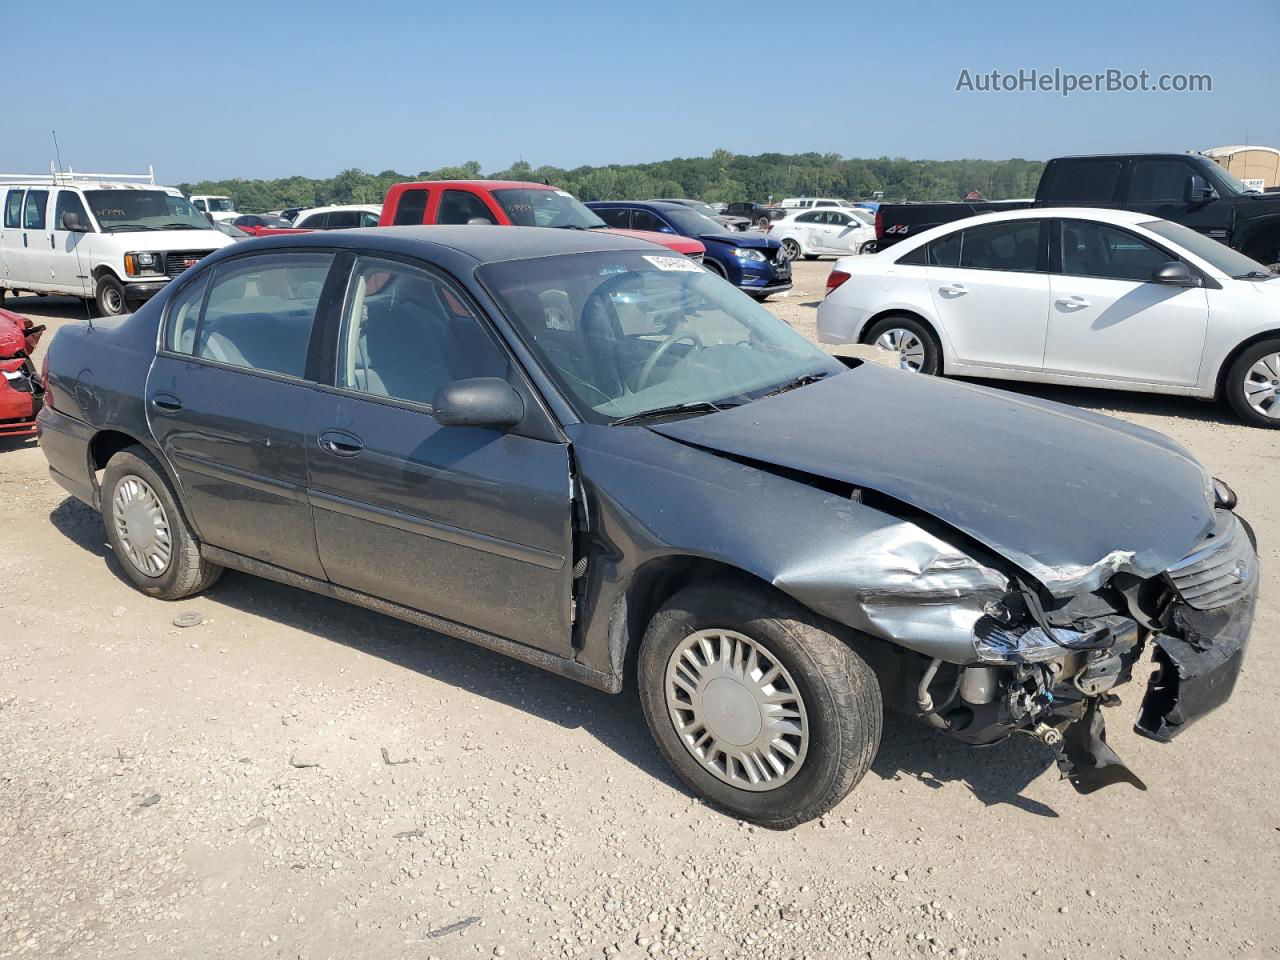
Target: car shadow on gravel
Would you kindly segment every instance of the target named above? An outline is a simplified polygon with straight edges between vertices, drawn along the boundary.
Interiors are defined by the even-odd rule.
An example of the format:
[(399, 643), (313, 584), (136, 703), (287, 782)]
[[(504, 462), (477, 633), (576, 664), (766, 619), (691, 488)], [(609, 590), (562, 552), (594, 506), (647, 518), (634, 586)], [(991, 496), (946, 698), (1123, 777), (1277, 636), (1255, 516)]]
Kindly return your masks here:
[(1245, 426), (1224, 403), (1207, 401), (1189, 397), (1010, 381), (966, 378), (955, 378), (962, 381), (1076, 407), (1103, 414), (1134, 414), (1179, 419), (1241, 427)]
[(872, 771), (887, 781), (910, 777), (931, 788), (938, 789), (950, 782), (962, 783), (986, 806), (1004, 804), (1040, 817), (1055, 818), (1060, 814), (1046, 804), (1022, 795), (1024, 789), (1054, 764), (1054, 752), (1029, 737), (1015, 736), (990, 746), (978, 748), (952, 740), (909, 717), (887, 713), (881, 747), (872, 765)]
[[(651, 740), (634, 689), (613, 696), (477, 646), (354, 605), (234, 571), (227, 571), (220, 580), (196, 600), (213, 608), (222, 607), (311, 634), (319, 640), (340, 643), (382, 660), (570, 729), (582, 729), (642, 771), (688, 795), (688, 791), (665, 764)], [(55, 529), (94, 556), (104, 558), (111, 572), (124, 583), (130, 583), (107, 546), (100, 514), (70, 496), (53, 509), (49, 518)], [(323, 648), (317, 643), (316, 655), (323, 656)]]

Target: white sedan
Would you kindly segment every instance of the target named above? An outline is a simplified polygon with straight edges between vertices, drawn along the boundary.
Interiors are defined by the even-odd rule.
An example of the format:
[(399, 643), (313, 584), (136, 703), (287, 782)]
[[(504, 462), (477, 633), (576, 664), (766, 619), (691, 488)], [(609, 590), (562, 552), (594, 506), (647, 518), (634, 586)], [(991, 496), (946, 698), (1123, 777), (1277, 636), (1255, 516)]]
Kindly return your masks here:
[(785, 255), (792, 261), (802, 256), (808, 259), (814, 259), (821, 255), (844, 255), (864, 253), (874, 246), (875, 234), (871, 215), (860, 209), (824, 207), (806, 210), (796, 210), (769, 226), (768, 234), (780, 241)]
[(896, 354), (903, 369), (925, 373), (1011, 379), (1225, 399), (1245, 422), (1280, 428), (1280, 278), (1262, 265), (1188, 227), (1128, 211), (1070, 208), (1023, 210), (982, 215), (934, 228), (877, 254), (838, 260), (827, 282), (828, 295), (818, 309), (818, 338), (824, 343), (873, 343)]

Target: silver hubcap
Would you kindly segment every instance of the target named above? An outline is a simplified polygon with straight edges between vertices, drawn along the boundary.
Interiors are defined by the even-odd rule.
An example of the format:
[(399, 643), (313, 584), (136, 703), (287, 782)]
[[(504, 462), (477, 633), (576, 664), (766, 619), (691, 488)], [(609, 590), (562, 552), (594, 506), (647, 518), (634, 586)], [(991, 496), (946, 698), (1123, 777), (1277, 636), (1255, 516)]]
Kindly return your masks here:
[(146, 481), (135, 475), (125, 475), (117, 484), (113, 498), (113, 517), (115, 530), (125, 556), (138, 571), (150, 577), (160, 577), (168, 568), (172, 554), (171, 530), (164, 507), (153, 489)]
[(883, 332), (874, 342), (879, 349), (898, 354), (900, 369), (918, 372), (922, 369), (925, 359), (925, 350), (924, 345), (918, 336), (910, 330), (899, 328), (893, 328)]
[(1244, 378), (1243, 387), (1245, 398), (1253, 409), (1263, 416), (1274, 419), (1280, 419), (1280, 352), (1260, 358), (1250, 369)]
[(799, 257), (801, 252), (799, 246), (793, 241), (787, 239), (781, 246), (783, 252), (788, 260), (793, 260)]
[(123, 299), (118, 291), (114, 288), (108, 287), (103, 293), (105, 312), (112, 314), (118, 314), (123, 312)]
[(666, 667), (665, 692), (669, 714), (684, 747), (707, 770), (722, 781), (740, 789), (756, 791), (774, 790), (791, 780), (802, 767), (810, 739), (805, 706), (790, 673), (764, 646), (742, 634), (725, 630), (702, 630), (689, 635), (675, 648)]

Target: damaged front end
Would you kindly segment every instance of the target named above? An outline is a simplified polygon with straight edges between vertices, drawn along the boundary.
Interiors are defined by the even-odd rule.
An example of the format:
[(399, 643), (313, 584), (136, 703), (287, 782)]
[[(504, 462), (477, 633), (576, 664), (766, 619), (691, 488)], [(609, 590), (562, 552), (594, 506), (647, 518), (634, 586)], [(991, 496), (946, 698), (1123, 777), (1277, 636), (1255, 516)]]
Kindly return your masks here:
[(1119, 781), (1146, 788), (1107, 744), (1102, 707), (1120, 703), (1114, 690), (1126, 683), (1149, 642), (1156, 667), (1138, 714), (1136, 731), (1155, 740), (1167, 741), (1230, 697), (1241, 667), (1256, 602), (1259, 578), (1256, 552), (1247, 525), (1227, 509), (1217, 509), (1213, 528), (1192, 553), (1161, 575), (1145, 579), (1119, 573), (1095, 591), (1064, 600), (1051, 597), (1035, 584), (1014, 579), (1004, 597), (988, 604), (973, 626), (973, 662), (948, 664), (937, 657), (898, 680), (907, 684), (900, 699), (910, 699), (913, 679), (915, 712), (932, 726), (970, 744), (991, 744), (1020, 731), (1059, 748), (1058, 767), (1082, 794)]
[(33, 435), (36, 431), (35, 417), (39, 412), (43, 395), (43, 387), (30, 358), (45, 328), (34, 324), (28, 319), (8, 311), (0, 310), (0, 437), (19, 437)]

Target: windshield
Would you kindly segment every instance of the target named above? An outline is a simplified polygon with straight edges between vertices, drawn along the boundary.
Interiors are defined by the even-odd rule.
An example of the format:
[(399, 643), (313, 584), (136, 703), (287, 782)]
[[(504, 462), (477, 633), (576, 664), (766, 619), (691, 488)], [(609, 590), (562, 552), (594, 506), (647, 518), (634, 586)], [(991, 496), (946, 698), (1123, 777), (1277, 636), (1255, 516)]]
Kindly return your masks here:
[(522, 188), (495, 189), (492, 194), (514, 225), (587, 229), (605, 227), (604, 221), (568, 192), (552, 189)]
[(694, 200), (670, 201), (676, 202), (689, 209), (708, 217), (713, 217), (718, 214), (709, 204)]
[(743, 403), (801, 376), (839, 373), (844, 367), (748, 297), (682, 256), (622, 252), (581, 254), (487, 264), (477, 275), (584, 421), (605, 423), (679, 403)]
[(664, 209), (663, 214), (685, 235), (694, 236), (711, 233), (724, 233), (725, 229), (723, 225), (716, 221), (695, 210), (685, 207), (680, 207), (669, 209)]
[(863, 208), (849, 208), (845, 211), (853, 216), (867, 226), (874, 226), (874, 216), (868, 211)]
[(159, 190), (86, 190), (85, 195), (91, 210), (99, 225), (105, 232), (128, 232), (152, 230), (210, 229), (210, 221), (184, 198)]
[(231, 200), (225, 197), (211, 197), (206, 200), (207, 209), (211, 212), (230, 212), (235, 210)]
[(1179, 245), (1227, 275), (1238, 279), (1250, 274), (1260, 273), (1265, 276), (1272, 276), (1267, 267), (1222, 243), (1183, 225), (1164, 220), (1154, 220), (1139, 224), (1145, 229)]

